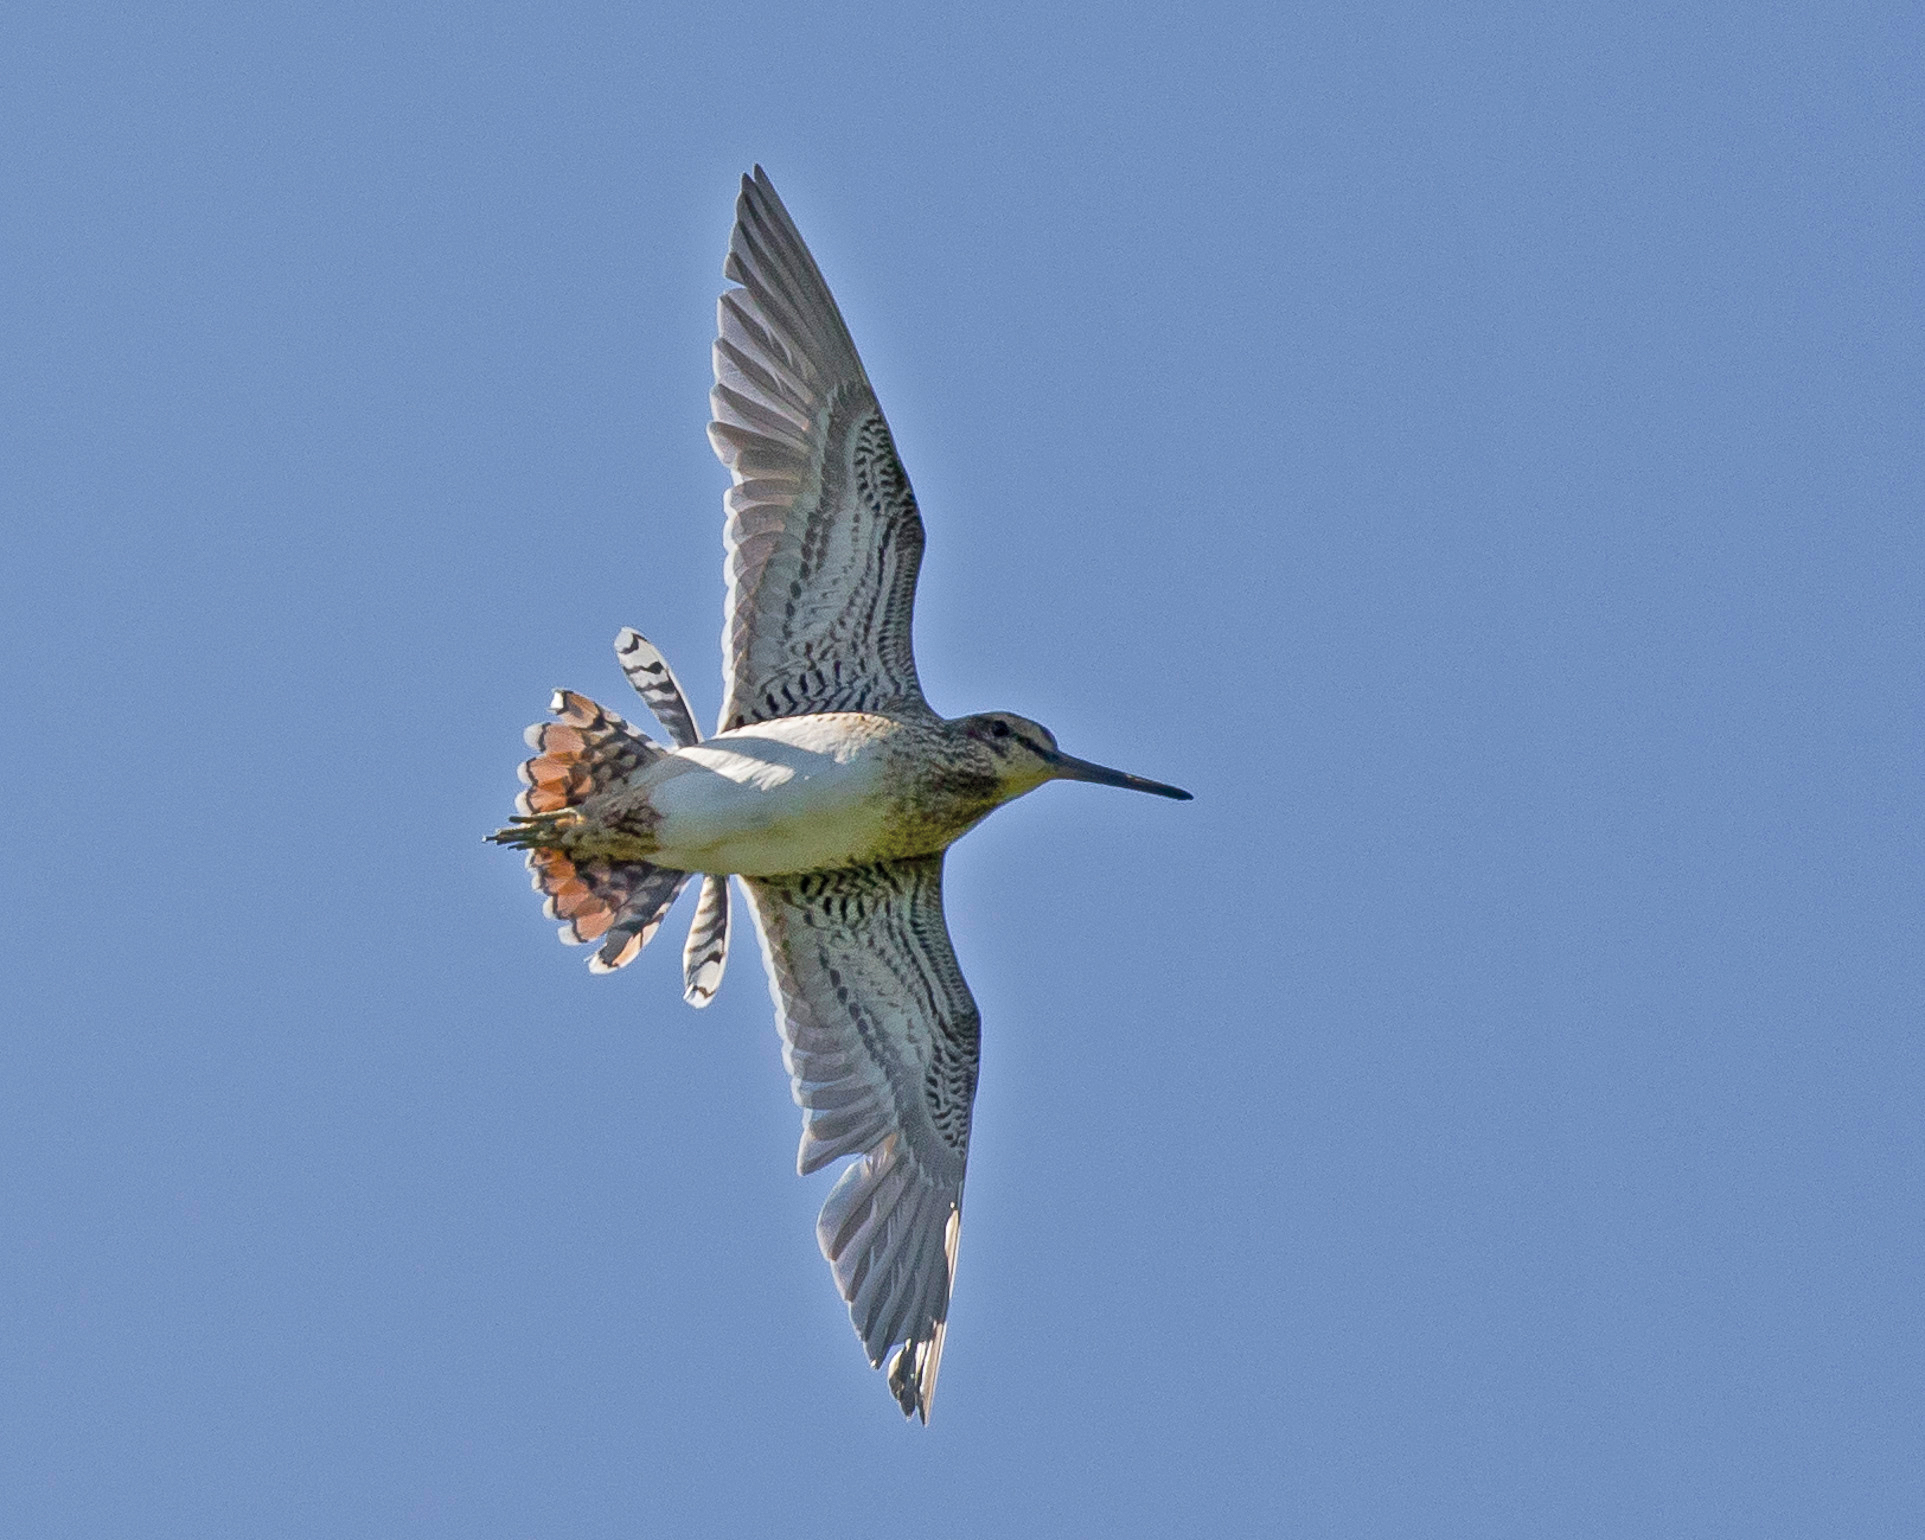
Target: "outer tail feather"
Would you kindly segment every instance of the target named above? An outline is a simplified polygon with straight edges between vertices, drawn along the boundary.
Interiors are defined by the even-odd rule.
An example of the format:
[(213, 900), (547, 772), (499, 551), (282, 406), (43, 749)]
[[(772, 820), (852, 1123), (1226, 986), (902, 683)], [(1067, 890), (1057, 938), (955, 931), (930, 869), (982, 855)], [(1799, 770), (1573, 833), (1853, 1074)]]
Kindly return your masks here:
[[(685, 694), (663, 654), (634, 628), (624, 628), (615, 639), (616, 656), (625, 676), (679, 748), (701, 742), (701, 734)], [(684, 952), (685, 1000), (696, 1009), (706, 1007), (713, 999), (725, 970), (729, 932), (729, 896), (726, 876), (707, 875), (704, 880)], [(619, 956), (607, 966), (616, 968), (628, 959)], [(606, 945), (595, 966), (599, 967), (609, 952)], [(652, 926), (641, 937), (644, 945)]]
[(619, 664), (627, 678), (678, 747), (686, 747), (702, 740), (683, 691), (662, 654), (633, 628), (625, 628), (616, 636), (615, 645)]
[(726, 966), (729, 937), (729, 897), (727, 876), (706, 874), (684, 952), (685, 1001), (697, 1009), (708, 1006), (718, 989)]

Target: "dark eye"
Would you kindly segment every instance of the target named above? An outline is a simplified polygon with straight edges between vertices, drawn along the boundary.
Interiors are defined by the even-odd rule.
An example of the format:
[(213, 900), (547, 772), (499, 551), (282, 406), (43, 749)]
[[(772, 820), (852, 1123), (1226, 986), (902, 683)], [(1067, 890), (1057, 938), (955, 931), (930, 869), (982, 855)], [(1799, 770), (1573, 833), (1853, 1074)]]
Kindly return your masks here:
[(999, 720), (993, 722), (991, 726), (992, 735), (998, 738), (1005, 738), (1009, 736), (1011, 731), (1009, 725), (1005, 722)]

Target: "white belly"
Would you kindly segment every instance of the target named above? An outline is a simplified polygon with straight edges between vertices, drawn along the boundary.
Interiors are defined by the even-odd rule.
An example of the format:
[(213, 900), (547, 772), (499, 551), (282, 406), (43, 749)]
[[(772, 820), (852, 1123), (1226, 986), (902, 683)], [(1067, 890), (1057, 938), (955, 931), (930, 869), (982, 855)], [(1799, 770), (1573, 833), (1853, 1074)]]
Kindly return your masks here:
[(888, 799), (874, 736), (857, 728), (861, 718), (832, 719), (820, 716), (753, 725), (680, 750), (649, 767), (637, 778), (659, 818), (651, 862), (684, 870), (749, 875), (775, 875), (851, 865), (878, 857), (888, 822)]

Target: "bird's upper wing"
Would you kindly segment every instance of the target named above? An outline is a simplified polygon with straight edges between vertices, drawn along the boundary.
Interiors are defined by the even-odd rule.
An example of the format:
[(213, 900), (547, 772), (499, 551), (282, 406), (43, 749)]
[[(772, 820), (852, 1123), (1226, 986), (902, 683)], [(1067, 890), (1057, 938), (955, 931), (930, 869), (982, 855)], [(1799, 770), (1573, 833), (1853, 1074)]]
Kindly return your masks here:
[(737, 285), (720, 299), (710, 439), (734, 481), (725, 499), (728, 594), (723, 638), (725, 697), (718, 731), (772, 718), (826, 711), (924, 709), (911, 649), (912, 606), (925, 535), (913, 494), (851, 338), (822, 276), (765, 173), (758, 167), (743, 182), (724, 272)]
[(889, 1384), (905, 1414), (928, 1415), (940, 1361), (954, 1269), (970, 1122), (979, 1058), (979, 1014), (957, 965), (942, 912), (940, 856), (745, 882), (758, 923), (795, 1100), (806, 1110), (797, 1166), (806, 1174), (843, 1155), (860, 1155), (839, 1178), (818, 1218), (818, 1238), (872, 1365), (901, 1343), (889, 1363)]

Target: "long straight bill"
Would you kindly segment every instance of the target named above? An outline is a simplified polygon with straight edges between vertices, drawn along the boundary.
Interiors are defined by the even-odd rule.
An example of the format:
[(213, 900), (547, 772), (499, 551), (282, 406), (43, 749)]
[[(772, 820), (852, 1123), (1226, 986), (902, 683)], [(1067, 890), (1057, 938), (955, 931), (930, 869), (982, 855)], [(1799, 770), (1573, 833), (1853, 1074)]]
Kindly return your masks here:
[(1051, 757), (1057, 778), (1119, 787), (1153, 794), (1176, 800), (1193, 800), (1192, 794), (1178, 788), (1070, 756), (1057, 751)]

